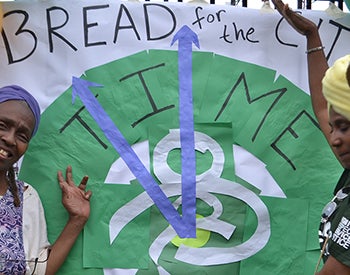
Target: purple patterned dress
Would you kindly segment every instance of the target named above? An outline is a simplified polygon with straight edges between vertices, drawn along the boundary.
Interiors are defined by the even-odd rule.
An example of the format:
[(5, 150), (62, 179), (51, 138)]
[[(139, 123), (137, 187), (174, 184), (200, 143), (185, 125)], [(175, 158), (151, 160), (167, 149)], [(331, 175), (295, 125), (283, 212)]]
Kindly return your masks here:
[(13, 196), (8, 189), (6, 193), (0, 200), (0, 273), (15, 275), (25, 274), (26, 270), (26, 266), (24, 249), (23, 242), (22, 222), (23, 206), (23, 194), (24, 186), (23, 182), (17, 181), (18, 190), (21, 203), (20, 207), (15, 207), (13, 203)]

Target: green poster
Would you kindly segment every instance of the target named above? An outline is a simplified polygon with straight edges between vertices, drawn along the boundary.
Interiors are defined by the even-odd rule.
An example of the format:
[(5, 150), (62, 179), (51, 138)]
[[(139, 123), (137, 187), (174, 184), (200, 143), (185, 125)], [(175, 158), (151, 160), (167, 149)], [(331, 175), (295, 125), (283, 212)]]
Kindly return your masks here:
[[(154, 274), (165, 271), (171, 274), (183, 274), (184, 269), (192, 273), (247, 274), (256, 268), (255, 261), (262, 262), (272, 253), (276, 253), (287, 220), (297, 218), (296, 228), (301, 235), (296, 244), (294, 231), (285, 241), (286, 252), (283, 256), (295, 259), (292, 266), (300, 274), (307, 274), (304, 266), (317, 260), (314, 252), (317, 246), (318, 215), (330, 192), (340, 170), (314, 121), (308, 96), (283, 77), (275, 78), (275, 71), (252, 64), (205, 52), (193, 52), (192, 84), (196, 145), (197, 202), (196, 207), (198, 240), (179, 240), (167, 221), (150, 201), (136, 178), (122, 170), (114, 175), (114, 168), (121, 165), (122, 161), (103, 131), (77, 98), (73, 105), (71, 87), (65, 91), (43, 112), (41, 125), (23, 161), (20, 177), (35, 187), (41, 196), (46, 212), (50, 242), (55, 240), (66, 222), (67, 215), (60, 202), (61, 193), (56, 178), (57, 169), (63, 170), (68, 164), (73, 166), (74, 179), (78, 183), (83, 175), (89, 174), (89, 187), (93, 192), (91, 203), (91, 217), (59, 274), (103, 274), (103, 268), (118, 268), (131, 269), (138, 274)], [(143, 153), (142, 159), (177, 211), (181, 213), (180, 175), (181, 171), (179, 139), (179, 113), (178, 52), (152, 50), (138, 53), (88, 70), (80, 78), (102, 85), (90, 90), (133, 149)], [(232, 151), (234, 144), (241, 147), (264, 164), (264, 173), (268, 174), (283, 191), (284, 197), (264, 197), (255, 183), (247, 181), (235, 174), (236, 164)], [(110, 236), (112, 215), (123, 212), (125, 223), (117, 236)], [(285, 268), (285, 262), (278, 260), (270, 264), (278, 270)], [(251, 162), (241, 164), (245, 173), (252, 174)], [(260, 172), (254, 175), (256, 180), (262, 178)], [(306, 257), (305, 262), (298, 257)]]

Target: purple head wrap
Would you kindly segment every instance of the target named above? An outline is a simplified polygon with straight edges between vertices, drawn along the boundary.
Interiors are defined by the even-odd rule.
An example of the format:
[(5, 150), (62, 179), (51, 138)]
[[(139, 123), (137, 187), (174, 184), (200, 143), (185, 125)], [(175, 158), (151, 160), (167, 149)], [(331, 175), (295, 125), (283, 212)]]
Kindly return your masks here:
[(34, 130), (32, 136), (34, 136), (38, 129), (39, 124), (40, 120), (40, 108), (38, 103), (34, 97), (27, 91), (23, 88), (19, 86), (15, 85), (9, 85), (11, 86), (7, 86), (0, 88), (0, 103), (11, 100), (22, 100), (26, 102), (30, 108), (34, 115), (35, 119), (35, 125)]

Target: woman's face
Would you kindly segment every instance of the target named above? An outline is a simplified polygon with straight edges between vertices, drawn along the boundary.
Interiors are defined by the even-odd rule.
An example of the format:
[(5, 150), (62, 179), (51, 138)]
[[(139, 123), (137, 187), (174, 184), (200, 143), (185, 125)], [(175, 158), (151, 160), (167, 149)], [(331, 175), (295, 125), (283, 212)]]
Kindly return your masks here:
[(35, 123), (34, 115), (25, 101), (14, 100), (11, 100), (0, 103), (0, 171), (7, 171), (13, 164), (17, 162), (27, 149), (34, 129)]
[(333, 110), (331, 106), (329, 116), (329, 123), (331, 128), (330, 141), (332, 147), (338, 159), (341, 163), (344, 168), (350, 169), (350, 121), (343, 116)]

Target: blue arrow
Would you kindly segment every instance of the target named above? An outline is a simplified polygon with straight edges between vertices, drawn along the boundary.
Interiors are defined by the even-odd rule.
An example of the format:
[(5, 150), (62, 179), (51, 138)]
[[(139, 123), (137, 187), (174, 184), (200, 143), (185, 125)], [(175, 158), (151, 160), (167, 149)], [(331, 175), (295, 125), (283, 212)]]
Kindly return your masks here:
[(190, 235), (196, 235), (196, 163), (195, 152), (194, 129), (193, 108), (192, 85), (192, 42), (199, 48), (198, 36), (187, 26), (185, 24), (175, 35), (172, 41), (171, 46), (178, 40), (178, 67), (179, 89), (179, 110), (180, 132), (181, 156), (182, 208), (182, 217), (184, 222), (189, 225)]
[(104, 110), (89, 89), (90, 86), (101, 87), (101, 85), (74, 77), (73, 76), (72, 85), (73, 90), (72, 95), (73, 105), (76, 97), (79, 96), (85, 107), (104, 133), (106, 137), (111, 143), (137, 179), (154, 202), (160, 211), (181, 238), (193, 238), (196, 236), (192, 232), (193, 230), (179, 214), (173, 206), (170, 201), (162, 191), (157, 183), (145, 167), (112, 120)]

